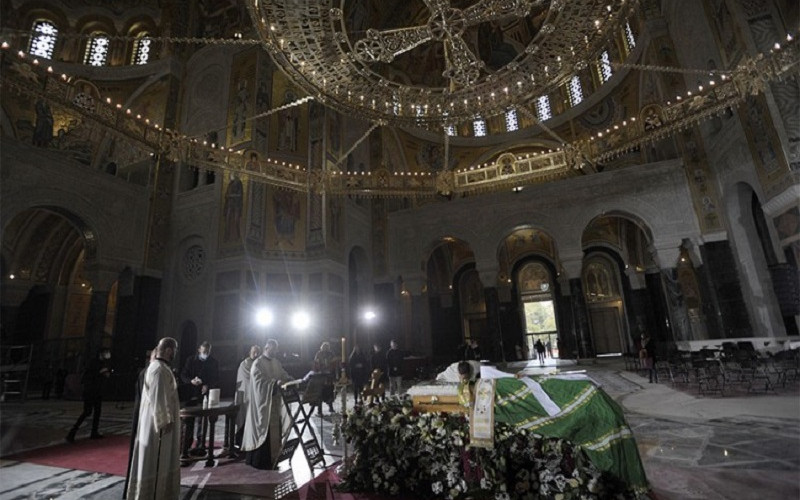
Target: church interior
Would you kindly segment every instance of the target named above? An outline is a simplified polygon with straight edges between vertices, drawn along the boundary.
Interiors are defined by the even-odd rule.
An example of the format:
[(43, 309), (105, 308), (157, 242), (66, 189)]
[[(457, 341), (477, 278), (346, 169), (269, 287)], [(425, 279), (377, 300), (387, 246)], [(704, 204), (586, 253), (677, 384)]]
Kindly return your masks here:
[[(0, 498), (28, 498), (37, 473), (18, 476), (11, 454), (55, 444), (80, 410), (82, 370), (99, 349), (110, 349), (114, 370), (105, 398), (103, 428), (124, 435), (137, 375), (159, 338), (174, 337), (179, 346), (173, 368), (178, 369), (207, 340), (218, 363), (222, 400), (234, 400), (237, 367), (252, 345), (278, 340), (284, 368), (298, 379), (308, 372), (320, 344), (327, 341), (344, 365), (355, 345), (365, 352), (394, 341), (404, 353), (403, 383), (409, 387), (463, 358), (464, 346), (476, 342), (486, 363), (521, 370), (585, 370), (623, 405), (656, 498), (727, 498), (746, 487), (752, 498), (790, 498), (800, 495), (798, 441), (800, 426), (800, 360), (800, 6), (793, 0), (201, 0), (197, 2), (138, 0), (1, 0), (0, 5), (0, 286), (0, 427), (0, 477), (15, 477), (14, 488), (0, 487)], [(769, 378), (763, 391), (715, 389), (686, 371), (686, 387), (677, 382), (680, 363), (723, 358), (747, 349)], [(716, 456), (741, 441), (745, 425), (771, 438), (737, 463)], [(663, 376), (651, 386), (638, 370), (641, 341), (646, 335)], [(182, 482), (185, 498), (261, 498), (257, 492), (226, 493)], [(75, 498), (117, 498), (122, 486), (103, 476), (110, 489), (95, 486)], [(708, 467), (717, 490), (704, 489), (697, 465)], [(547, 346), (545, 363), (535, 362), (537, 341)]]

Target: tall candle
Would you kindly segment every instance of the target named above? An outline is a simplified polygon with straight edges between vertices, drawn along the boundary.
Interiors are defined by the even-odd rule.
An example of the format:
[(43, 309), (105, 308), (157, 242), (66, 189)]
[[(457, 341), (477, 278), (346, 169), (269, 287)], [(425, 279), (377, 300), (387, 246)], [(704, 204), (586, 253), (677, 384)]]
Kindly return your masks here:
[(341, 343), (341, 359), (342, 363), (346, 363), (346, 338), (342, 336)]

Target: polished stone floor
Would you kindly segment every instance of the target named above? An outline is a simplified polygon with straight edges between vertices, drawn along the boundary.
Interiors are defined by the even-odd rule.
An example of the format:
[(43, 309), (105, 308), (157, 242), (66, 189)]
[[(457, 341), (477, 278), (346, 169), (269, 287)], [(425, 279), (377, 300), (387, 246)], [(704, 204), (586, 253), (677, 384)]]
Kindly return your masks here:
[[(548, 361), (545, 367), (533, 363), (513, 367), (533, 374), (551, 371), (585, 371), (622, 405), (629, 423), (634, 432), (654, 495), (657, 499), (740, 499), (777, 500), (800, 498), (800, 383), (794, 382), (772, 392), (703, 397), (681, 387), (675, 388), (666, 383), (649, 384), (646, 378), (626, 370), (620, 359), (605, 359), (573, 364)], [(123, 477), (0, 459), (0, 499), (84, 499), (101, 500), (122, 498)], [(81, 402), (31, 399), (25, 402), (4, 402), (0, 408), (0, 456), (7, 457), (12, 453), (60, 443), (81, 410)], [(311, 472), (300, 451), (277, 472), (262, 473), (259, 486), (234, 492), (213, 485), (208, 471), (200, 463), (182, 469), (182, 499), (299, 498), (294, 490), (322, 472), (320, 468)], [(129, 431), (130, 405), (110, 402), (104, 404), (101, 433), (125, 434)], [(337, 416), (326, 414), (322, 419), (314, 416), (312, 423), (319, 434), (321, 425), (327, 464), (333, 464), (344, 451), (332, 432)], [(332, 491), (320, 498), (336, 498)], [(337, 401), (334, 409), (339, 410), (341, 402)]]

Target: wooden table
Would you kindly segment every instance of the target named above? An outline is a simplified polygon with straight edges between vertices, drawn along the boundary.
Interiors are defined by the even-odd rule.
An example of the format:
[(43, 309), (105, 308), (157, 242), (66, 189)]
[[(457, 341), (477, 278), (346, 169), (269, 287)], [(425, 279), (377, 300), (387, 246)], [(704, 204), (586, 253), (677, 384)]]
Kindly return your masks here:
[[(205, 459), (205, 466), (210, 467), (214, 466), (215, 457), (214, 453), (215, 431), (215, 425), (219, 416), (225, 415), (225, 425), (223, 447), (219, 457), (235, 458), (237, 455), (234, 447), (235, 437), (235, 421), (241, 405), (235, 404), (205, 408), (198, 406), (181, 408), (180, 417), (182, 421), (189, 418), (197, 419), (202, 427), (202, 440), (206, 449), (206, 456), (194, 457), (187, 454), (181, 454), (181, 465), (187, 465), (195, 461)], [(191, 438), (191, 436), (182, 436), (182, 440)], [(183, 424), (182, 429), (187, 428)]]

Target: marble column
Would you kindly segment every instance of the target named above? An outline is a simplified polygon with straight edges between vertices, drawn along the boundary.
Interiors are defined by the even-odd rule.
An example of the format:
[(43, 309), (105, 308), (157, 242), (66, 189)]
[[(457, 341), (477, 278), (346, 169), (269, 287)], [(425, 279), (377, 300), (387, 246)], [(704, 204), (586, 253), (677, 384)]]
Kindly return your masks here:
[(579, 278), (572, 278), (568, 280), (571, 298), (570, 302), (572, 315), (574, 335), (577, 349), (577, 357), (581, 358), (594, 357), (594, 352), (587, 312), (587, 307), (582, 287), (582, 280)]
[(568, 307), (568, 311), (560, 311), (562, 318), (567, 315), (571, 324), (563, 326), (566, 330), (559, 335), (564, 340), (559, 342), (560, 356), (566, 358), (582, 358), (594, 356), (593, 344), (590, 330), (586, 303), (581, 280), (583, 265), (583, 253), (575, 253), (571, 255), (562, 257), (562, 271), (559, 277), (560, 284), (565, 296), (561, 303)]
[(400, 307), (402, 336), (405, 348), (415, 350), (428, 355), (432, 355), (431, 327), (430, 313), (426, 285), (426, 281), (422, 275), (406, 275), (403, 279), (400, 291)]

